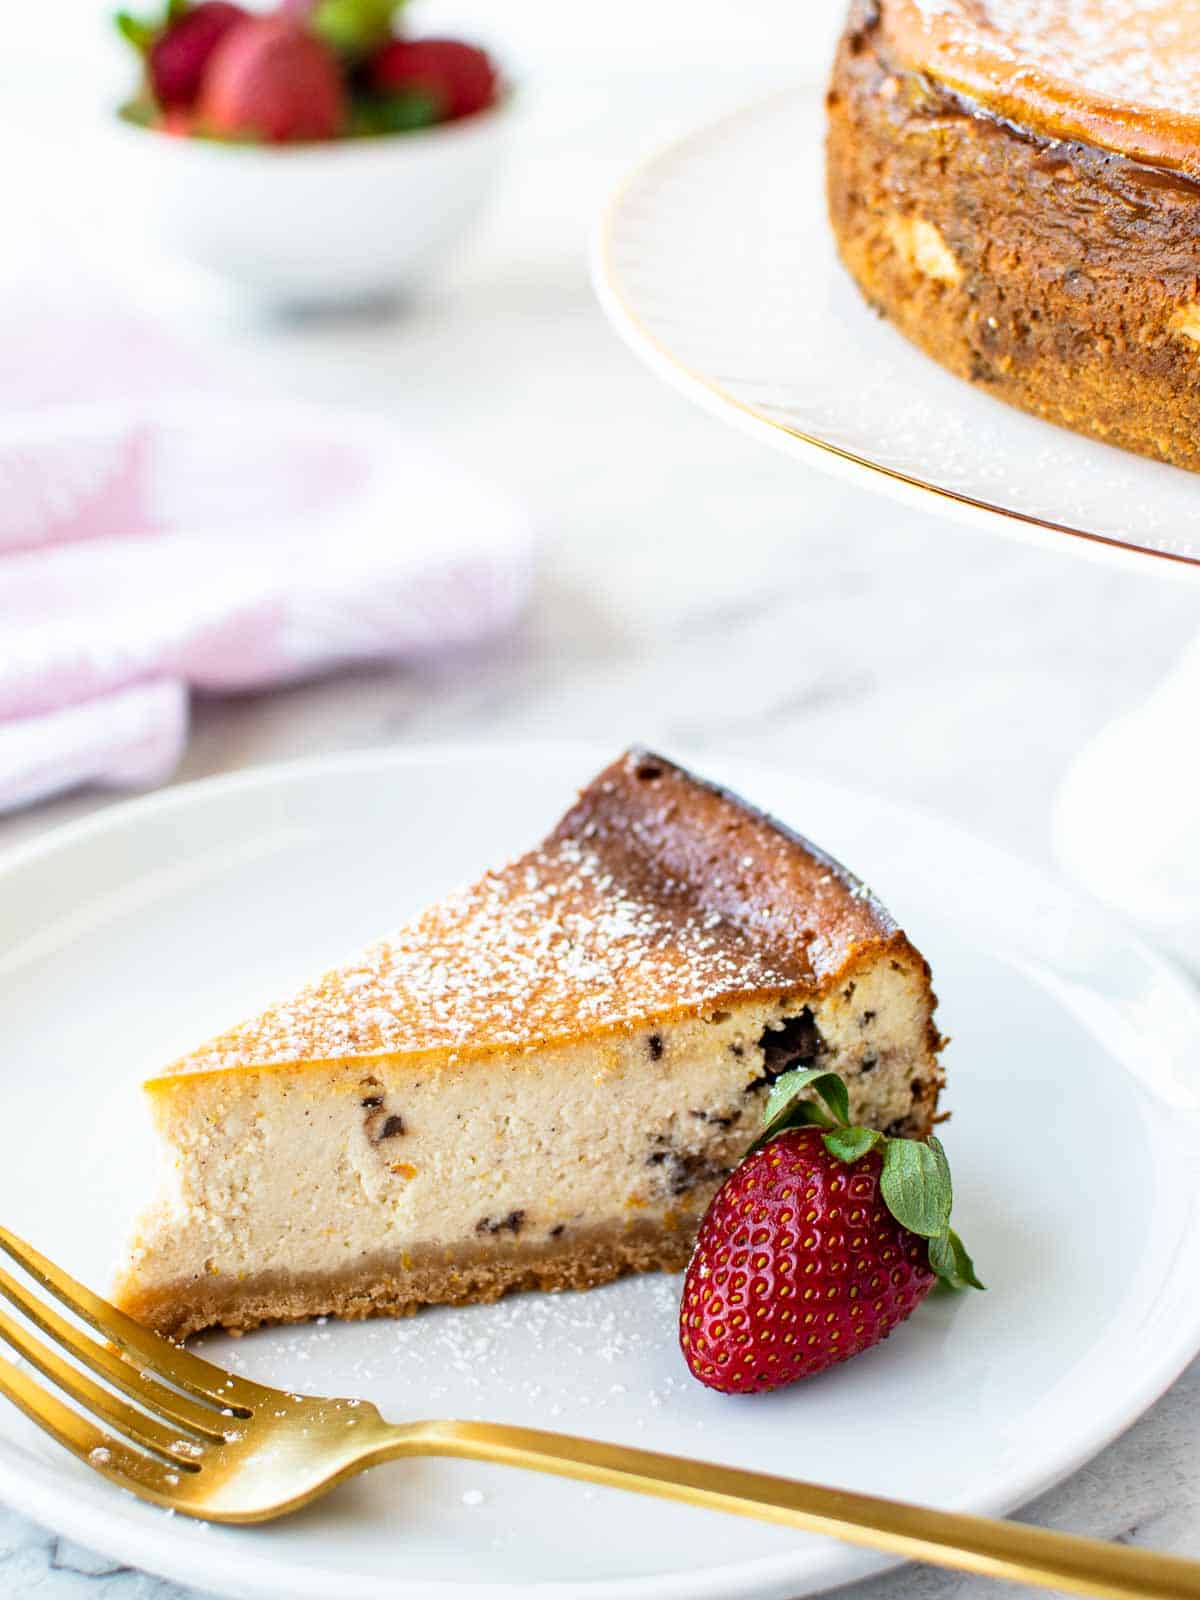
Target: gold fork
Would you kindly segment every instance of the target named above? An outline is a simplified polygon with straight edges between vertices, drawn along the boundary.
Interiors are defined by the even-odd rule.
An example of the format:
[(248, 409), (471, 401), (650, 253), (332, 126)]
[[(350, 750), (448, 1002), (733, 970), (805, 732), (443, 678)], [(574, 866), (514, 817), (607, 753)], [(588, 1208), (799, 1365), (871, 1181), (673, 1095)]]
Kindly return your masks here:
[[(516, 1426), (450, 1421), (387, 1423), (367, 1401), (303, 1398), (235, 1376), (152, 1333), (82, 1286), (2, 1227), (0, 1248), (28, 1275), (107, 1341), (101, 1344), (1, 1269), (0, 1292), (24, 1316), (22, 1323), (0, 1310), (0, 1337), (74, 1404), (66, 1404), (22, 1369), (0, 1358), (0, 1392), (75, 1455), (120, 1487), (181, 1514), (226, 1524), (263, 1521), (294, 1510), (350, 1476), (387, 1460), (424, 1455), (459, 1457), (545, 1472), (758, 1518), (912, 1559), (1106, 1600), (1200, 1600), (1200, 1563), (1003, 1521), (941, 1511), (709, 1463)], [(75, 1363), (80, 1363), (104, 1381), (96, 1384)], [(51, 1342), (38, 1338), (25, 1324), (35, 1325)]]

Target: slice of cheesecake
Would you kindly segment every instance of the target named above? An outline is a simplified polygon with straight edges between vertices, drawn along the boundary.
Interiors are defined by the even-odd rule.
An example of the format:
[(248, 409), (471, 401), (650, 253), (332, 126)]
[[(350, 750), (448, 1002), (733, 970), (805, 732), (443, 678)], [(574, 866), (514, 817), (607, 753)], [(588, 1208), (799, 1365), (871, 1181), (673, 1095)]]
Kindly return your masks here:
[(712, 1192), (756, 1135), (769, 1082), (794, 1064), (822, 1061), (846, 1076), (855, 1120), (920, 1136), (932, 1126), (941, 1079), (928, 966), (867, 889), (834, 861), (771, 819), (657, 756), (635, 750), (601, 773), (544, 842), (288, 999), (207, 1044), (145, 1085), (169, 1161), (167, 1190), (140, 1221), (120, 1274), (117, 1301), (147, 1324), (178, 1337), (217, 1323), (233, 1330), (316, 1315), (408, 1314), (424, 1303), (487, 1301), (515, 1288), (588, 1288), (630, 1271), (682, 1268)]

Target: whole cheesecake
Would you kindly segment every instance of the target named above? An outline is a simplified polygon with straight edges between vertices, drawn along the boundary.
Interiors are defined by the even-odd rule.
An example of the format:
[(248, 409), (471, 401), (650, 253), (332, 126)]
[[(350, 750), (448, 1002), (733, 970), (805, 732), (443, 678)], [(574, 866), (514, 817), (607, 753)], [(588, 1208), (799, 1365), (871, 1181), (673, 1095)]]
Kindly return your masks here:
[(830, 216), (842, 258), (869, 302), (934, 359), (1003, 400), (1086, 434), (1193, 470), (1200, 469), (1200, 0), (853, 0), (828, 92), (827, 188)]
[(941, 1082), (928, 965), (864, 886), (812, 845), (761, 813), (660, 757), (631, 751), (599, 775), (544, 842), (297, 993), (179, 1060), (145, 1086), (166, 1156), (164, 1189), (137, 1226), (117, 1283), (118, 1303), (155, 1329), (179, 1336), (216, 1323), (234, 1329), (321, 1314), (406, 1314), (424, 1303), (490, 1300), (513, 1288), (587, 1288), (625, 1272), (685, 1266), (698, 1222), (715, 1190), (760, 1130), (769, 1084), (792, 1065), (822, 1063), (846, 1077), (853, 1119), (893, 1133), (928, 1134)]

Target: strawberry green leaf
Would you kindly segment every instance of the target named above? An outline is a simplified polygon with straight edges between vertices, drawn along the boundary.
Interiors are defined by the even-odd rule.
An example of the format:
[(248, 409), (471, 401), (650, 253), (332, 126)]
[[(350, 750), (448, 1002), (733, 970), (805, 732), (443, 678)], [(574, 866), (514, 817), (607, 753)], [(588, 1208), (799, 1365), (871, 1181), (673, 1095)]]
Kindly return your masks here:
[(937, 1162), (948, 1194), (950, 1198), (948, 1205), (952, 1205), (953, 1190), (949, 1163), (944, 1148), (939, 1140), (934, 1135), (930, 1134), (926, 1142)]
[(843, 1162), (852, 1163), (868, 1153), (883, 1141), (884, 1136), (872, 1129), (857, 1126), (836, 1129), (824, 1135), (823, 1142), (829, 1152)]
[(814, 1087), (823, 1100), (839, 1126), (846, 1126), (849, 1122), (849, 1107), (848, 1092), (844, 1081), (838, 1074), (828, 1071), (814, 1080)]
[(949, 1288), (959, 1290), (971, 1287), (982, 1290), (984, 1286), (977, 1277), (973, 1263), (960, 1238), (952, 1229), (930, 1240), (929, 1247), (930, 1267)]
[(952, 1196), (947, 1163), (940, 1146), (936, 1152), (927, 1143), (894, 1137), (886, 1142), (880, 1189), (885, 1202), (894, 1217), (907, 1229), (926, 1238), (934, 1238), (944, 1234), (948, 1228)]
[(367, 56), (391, 37), (393, 14), (398, 8), (397, 0), (316, 0), (311, 16), (311, 27), (332, 49), (354, 61)]
[(156, 24), (152, 24), (125, 11), (118, 11), (113, 18), (116, 29), (127, 42), (140, 54), (144, 56), (149, 50), (159, 30)]
[(158, 113), (156, 108), (146, 97), (138, 97), (119, 106), (117, 114), (122, 120), (139, 127), (152, 127)]
[[(756, 1150), (776, 1135), (788, 1129), (814, 1125), (829, 1131), (845, 1125), (848, 1120), (848, 1095), (841, 1078), (824, 1067), (796, 1068), (782, 1075), (771, 1088), (764, 1110), (764, 1130), (750, 1148)], [(823, 1102), (823, 1106), (803, 1096), (811, 1086)]]
[(812, 1085), (828, 1104), (827, 1096), (822, 1090), (821, 1079), (831, 1079), (841, 1085), (824, 1067), (793, 1069), (779, 1077), (770, 1090), (764, 1111), (766, 1131), (779, 1131), (786, 1117), (795, 1115), (801, 1122), (821, 1122), (828, 1126), (828, 1120), (823, 1112), (810, 1101), (801, 1100), (800, 1096)]
[(441, 106), (434, 97), (416, 88), (388, 94), (374, 94), (360, 93), (354, 96), (351, 108), (348, 131), (352, 137), (367, 137), (406, 132), (429, 126), (438, 122), (441, 116)]

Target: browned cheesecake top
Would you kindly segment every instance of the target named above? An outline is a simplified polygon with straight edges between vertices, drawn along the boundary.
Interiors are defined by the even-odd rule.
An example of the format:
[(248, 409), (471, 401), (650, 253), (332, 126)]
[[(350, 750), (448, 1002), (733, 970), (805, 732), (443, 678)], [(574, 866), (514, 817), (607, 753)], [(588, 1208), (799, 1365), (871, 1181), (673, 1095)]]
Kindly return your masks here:
[(897, 62), (955, 90), (1005, 118), (1050, 137), (1080, 139), (1138, 160), (1200, 176), (1200, 0), (880, 0), (883, 26)]
[(180, 1075), (391, 1055), (470, 1057), (617, 1032), (658, 1020), (703, 1014), (733, 1001), (756, 997), (816, 995), (865, 958), (886, 948), (921, 963), (879, 902), (838, 864), (766, 816), (658, 756), (632, 750), (599, 775), (541, 846), (432, 907), (406, 927), (283, 1002), (213, 1040), (152, 1081), (161, 1085)]

